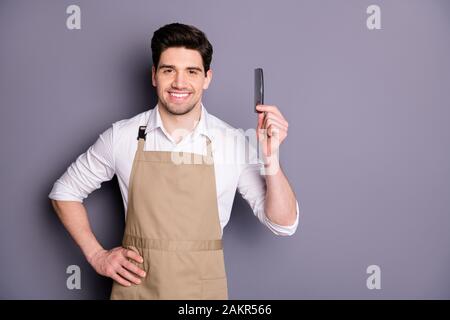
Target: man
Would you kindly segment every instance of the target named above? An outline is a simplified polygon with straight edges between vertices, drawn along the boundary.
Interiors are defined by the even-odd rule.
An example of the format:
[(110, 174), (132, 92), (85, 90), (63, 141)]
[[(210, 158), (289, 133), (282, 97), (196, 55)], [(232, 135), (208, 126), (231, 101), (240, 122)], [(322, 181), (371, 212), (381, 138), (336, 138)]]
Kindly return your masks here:
[[(203, 32), (192, 26), (175, 23), (164, 26), (155, 32), (152, 41), (152, 84), (156, 87), (158, 98), (157, 106), (132, 118), (116, 122), (83, 154), (72, 163), (62, 177), (56, 181), (49, 196), (57, 214), (92, 266), (99, 274), (114, 279), (111, 299), (228, 299), (222, 244), (222, 231), (228, 221), (236, 189), (240, 192), (260, 221), (276, 234), (291, 235), (296, 231), (299, 212), (294, 193), (279, 165), (277, 154), (281, 142), (286, 138), (288, 124), (276, 106), (258, 105), (258, 138), (264, 161), (222, 163), (221, 158), (234, 153), (245, 144), (238, 143), (237, 148), (230, 148), (230, 142), (235, 141), (230, 132), (242, 137), (242, 133), (207, 112), (201, 101), (203, 90), (207, 90), (212, 78), (211, 63), (213, 48)], [(102, 247), (91, 230), (83, 200), (103, 182), (117, 174), (126, 212), (126, 225), (122, 246), (108, 250)], [(270, 173), (262, 176), (261, 171)]]

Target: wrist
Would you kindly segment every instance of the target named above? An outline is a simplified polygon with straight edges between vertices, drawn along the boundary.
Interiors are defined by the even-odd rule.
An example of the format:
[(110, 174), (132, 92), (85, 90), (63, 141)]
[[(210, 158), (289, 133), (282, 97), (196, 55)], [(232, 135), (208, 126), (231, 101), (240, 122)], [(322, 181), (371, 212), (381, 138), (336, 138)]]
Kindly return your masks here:
[(99, 253), (103, 251), (107, 251), (104, 248), (99, 245), (85, 252), (85, 256), (88, 262), (92, 265), (92, 263), (94, 259), (98, 254)]

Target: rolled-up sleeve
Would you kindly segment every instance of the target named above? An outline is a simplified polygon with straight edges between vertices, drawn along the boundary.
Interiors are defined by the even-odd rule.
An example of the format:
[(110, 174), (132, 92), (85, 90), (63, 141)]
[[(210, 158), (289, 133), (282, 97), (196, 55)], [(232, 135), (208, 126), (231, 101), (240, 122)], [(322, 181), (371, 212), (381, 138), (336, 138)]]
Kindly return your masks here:
[(299, 220), (299, 210), (298, 201), (296, 204), (297, 213), (295, 222), (291, 225), (286, 226), (277, 224), (268, 219), (265, 213), (266, 183), (264, 176), (261, 174), (264, 164), (254, 158), (256, 154), (255, 148), (250, 147), (250, 161), (243, 165), (238, 182), (238, 190), (242, 197), (247, 201), (254, 213), (260, 221), (262, 223), (268, 227), (274, 234), (284, 236), (289, 236), (294, 234), (298, 226)]
[(55, 182), (51, 191), (48, 195), (50, 199), (59, 200), (83, 202), (86, 197), (95, 190), (100, 188), (102, 182), (111, 180), (115, 173), (114, 167), (113, 144), (113, 127), (110, 127), (100, 135), (95, 143), (89, 147), (87, 151), (79, 156), (68, 168), (64, 174)]

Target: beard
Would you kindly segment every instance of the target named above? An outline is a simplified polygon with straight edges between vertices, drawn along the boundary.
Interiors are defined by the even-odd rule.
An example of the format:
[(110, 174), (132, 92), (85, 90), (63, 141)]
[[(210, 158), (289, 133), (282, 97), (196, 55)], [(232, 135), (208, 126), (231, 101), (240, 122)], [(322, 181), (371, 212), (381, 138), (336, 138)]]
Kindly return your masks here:
[(192, 111), (195, 107), (197, 103), (198, 102), (193, 103), (192, 105), (182, 106), (178, 106), (173, 104), (167, 103), (164, 102), (160, 100), (160, 105), (169, 113), (173, 115), (178, 115), (176, 116), (184, 115)]

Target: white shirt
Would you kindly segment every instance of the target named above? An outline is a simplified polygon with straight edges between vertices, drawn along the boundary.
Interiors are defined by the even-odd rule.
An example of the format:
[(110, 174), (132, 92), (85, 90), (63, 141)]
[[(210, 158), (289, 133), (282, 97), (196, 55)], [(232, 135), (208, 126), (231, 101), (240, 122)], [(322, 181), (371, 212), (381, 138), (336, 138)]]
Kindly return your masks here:
[[(257, 218), (273, 232), (278, 235), (293, 235), (297, 229), (299, 217), (299, 210), (297, 202), (297, 217), (295, 223), (290, 226), (282, 226), (274, 223), (267, 218), (264, 211), (266, 184), (265, 178), (260, 172), (264, 169), (263, 162), (258, 160), (257, 154), (242, 130), (238, 130), (214, 116), (209, 114), (202, 103), (200, 119), (194, 130), (177, 143), (173, 139), (164, 128), (160, 116), (158, 105), (153, 109), (143, 112), (129, 119), (118, 121), (100, 135), (96, 142), (75, 160), (61, 177), (55, 182), (49, 195), (50, 199), (82, 202), (92, 192), (100, 187), (102, 182), (110, 180), (117, 175), (126, 215), (127, 210), (129, 179), (133, 162), (138, 144), (137, 138), (139, 126), (147, 126), (144, 150), (181, 152), (190, 152), (206, 154), (206, 136), (211, 140), (215, 172), (219, 218), (222, 230), (229, 220), (235, 195), (237, 189), (250, 206)], [(250, 148), (246, 158), (245, 148)]]

